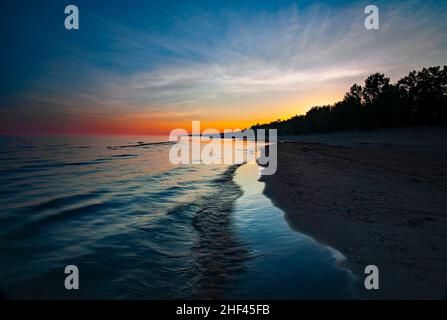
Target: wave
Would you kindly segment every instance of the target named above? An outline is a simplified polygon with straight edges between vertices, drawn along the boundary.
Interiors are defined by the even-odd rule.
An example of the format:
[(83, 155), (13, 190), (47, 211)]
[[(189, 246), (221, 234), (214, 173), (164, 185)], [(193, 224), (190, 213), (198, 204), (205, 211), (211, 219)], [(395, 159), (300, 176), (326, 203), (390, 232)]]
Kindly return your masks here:
[[(142, 156), (142, 151), (131, 148), (171, 145), (175, 142), (140, 143), (108, 147), (109, 150), (122, 150), (104, 153), (104, 149), (93, 148), (87, 153), (77, 154), (74, 158), (65, 151), (56, 154), (48, 160), (36, 158), (33, 162), (23, 156), (11, 169), (1, 168), (0, 177), (5, 187), (2, 192), (11, 191), (6, 198), (15, 205), (8, 208), (0, 217), (3, 227), (0, 233), (0, 243), (21, 247), (30, 258), (30, 273), (37, 278), (42, 276), (39, 270), (53, 267), (48, 263), (53, 255), (84, 263), (91, 261), (99, 265), (110, 259), (123, 270), (123, 274), (112, 275), (115, 283), (122, 282), (129, 291), (127, 297), (134, 297), (137, 291), (145, 297), (207, 298), (224, 297), (226, 288), (243, 273), (246, 259), (250, 258), (249, 252), (233, 230), (231, 218), (235, 201), (243, 193), (233, 180), (238, 164), (221, 173), (222, 167), (215, 171), (205, 167), (192, 166), (156, 167), (159, 156), (156, 152), (145, 154), (149, 160), (154, 159), (155, 169), (142, 167), (142, 161), (127, 160)], [(18, 254), (15, 249), (7, 252), (4, 256), (13, 260)], [(104, 173), (96, 174), (95, 170), (100, 168)], [(20, 203), (14, 202), (17, 198), (24, 200)], [(16, 158), (14, 153), (5, 158)], [(113, 170), (120, 164), (118, 172)], [(59, 145), (61, 149), (70, 147)]]
[(245, 261), (251, 258), (250, 253), (239, 240), (232, 228), (231, 216), (236, 199), (242, 195), (242, 190), (233, 180), (234, 174), (239, 165), (234, 165), (214, 180), (216, 191), (211, 195), (199, 198), (194, 204), (196, 210), (191, 220), (191, 225), (196, 235), (191, 251), (191, 255), (194, 262), (187, 268), (191, 278), (184, 286), (179, 288), (177, 294), (183, 293), (189, 298), (213, 299), (224, 298), (226, 289), (244, 273), (246, 266)]
[(169, 145), (175, 144), (175, 142), (169, 141), (167, 142), (149, 142), (151, 143), (140, 142), (136, 144), (123, 145), (115, 146), (109, 146), (106, 148), (114, 150), (125, 148), (133, 148), (149, 146)]
[(98, 191), (94, 191), (89, 193), (79, 194), (74, 195), (55, 198), (39, 203), (35, 205), (26, 207), (26, 209), (33, 211), (41, 211), (49, 209), (55, 209), (75, 204), (85, 201), (93, 199), (99, 197), (104, 192)]
[(140, 157), (140, 155), (132, 154), (120, 154), (116, 155), (112, 155), (108, 157), (99, 158), (91, 160), (74, 162), (61, 162), (40, 160), (36, 161), (22, 161), (23, 164), (32, 163), (31, 165), (27, 165), (10, 169), (6, 169), (0, 170), (0, 174), (4, 174), (9, 176), (13, 174), (25, 173), (29, 172), (40, 171), (49, 169), (65, 167), (75, 166), (87, 166), (99, 164), (110, 161), (115, 160), (122, 159), (135, 158)]
[(43, 228), (47, 228), (55, 223), (64, 223), (70, 220), (75, 219), (79, 219), (83, 216), (93, 214), (105, 209), (112, 209), (117, 207), (117, 203), (101, 202), (90, 204), (80, 206), (75, 208), (56, 211), (52, 213), (45, 215), (41, 216), (37, 219), (12, 229), (5, 235), (4, 239), (14, 239), (16, 240), (26, 238), (41, 231)]

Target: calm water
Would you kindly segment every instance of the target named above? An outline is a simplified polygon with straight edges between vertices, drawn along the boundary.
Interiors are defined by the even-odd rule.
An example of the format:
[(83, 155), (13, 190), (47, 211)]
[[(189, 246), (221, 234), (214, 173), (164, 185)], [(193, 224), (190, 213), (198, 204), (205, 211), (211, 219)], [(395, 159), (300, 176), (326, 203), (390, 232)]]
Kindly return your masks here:
[[(226, 165), (198, 165), (176, 166), (169, 163), (168, 156), (170, 145), (154, 143), (167, 140), (163, 137), (59, 137), (47, 138), (1, 137), (0, 143), (0, 291), (3, 296), (11, 298), (112, 298), (116, 299), (185, 298), (352, 298), (349, 288), (352, 280), (349, 272), (337, 266), (340, 258), (336, 252), (289, 228), (280, 211), (262, 193), (264, 183), (257, 181), (259, 167), (249, 164), (238, 167)], [(64, 267), (70, 264), (78, 265), (80, 272), (80, 291), (68, 291), (64, 289)], [(141, 141), (147, 144), (137, 146)]]

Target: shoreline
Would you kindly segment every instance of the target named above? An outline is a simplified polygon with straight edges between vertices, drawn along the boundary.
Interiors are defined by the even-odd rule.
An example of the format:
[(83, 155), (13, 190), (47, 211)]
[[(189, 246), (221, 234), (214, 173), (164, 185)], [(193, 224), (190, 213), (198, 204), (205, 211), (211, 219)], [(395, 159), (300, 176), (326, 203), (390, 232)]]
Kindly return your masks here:
[(265, 183), (259, 180), (259, 165), (247, 163), (238, 168), (234, 180), (240, 187), (243, 193), (236, 201), (235, 207), (231, 214), (232, 218), (233, 231), (248, 250), (250, 257), (245, 263), (246, 269), (234, 287), (229, 291), (228, 298), (235, 299), (299, 299), (306, 299), (341, 300), (357, 298), (351, 290), (353, 280), (352, 273), (345, 268), (340, 268), (340, 262), (344, 258), (336, 249), (323, 245), (309, 236), (291, 229), (285, 219), (283, 210), (274, 205), (270, 199), (263, 193)]
[[(278, 169), (275, 175), (260, 178), (266, 183), (264, 193), (279, 208), (285, 212), (285, 218), (290, 227), (340, 251), (347, 258), (342, 264), (352, 271), (358, 279), (355, 290), (362, 299), (438, 299), (447, 297), (447, 218), (447, 149), (441, 146), (419, 145), (402, 145), (390, 143), (340, 143), (289, 141), (278, 143)], [(380, 272), (380, 290), (367, 291), (363, 288), (364, 268), (369, 264), (377, 265)]]

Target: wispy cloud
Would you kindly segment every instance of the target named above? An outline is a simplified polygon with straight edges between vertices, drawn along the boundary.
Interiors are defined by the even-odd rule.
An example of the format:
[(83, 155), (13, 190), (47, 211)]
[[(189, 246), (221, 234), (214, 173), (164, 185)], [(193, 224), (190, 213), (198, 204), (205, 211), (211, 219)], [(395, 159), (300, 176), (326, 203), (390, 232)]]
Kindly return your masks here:
[(305, 111), (304, 102), (320, 102), (323, 97), (327, 97), (326, 104), (344, 93), (353, 82), (360, 82), (370, 73), (378, 71), (387, 73), (395, 80), (413, 68), (447, 63), (447, 4), (417, 0), (401, 2), (379, 2), (381, 28), (376, 32), (363, 28), (365, 2), (358, 2), (342, 8), (321, 4), (303, 10), (296, 6), (289, 6), (277, 11), (265, 12), (235, 11), (207, 12), (197, 10), (195, 15), (177, 17), (166, 32), (137, 29), (101, 18), (97, 22), (110, 44), (101, 50), (92, 51), (70, 48), (70, 56), (50, 63), (46, 72), (23, 92), (21, 105), (30, 108), (39, 105), (59, 105), (66, 115), (111, 118), (123, 116), (132, 118), (171, 119), (205, 118), (223, 106), (229, 111), (222, 115), (228, 119), (250, 113), (250, 118), (254, 120), (263, 107), (263, 113), (275, 118), (285, 111), (277, 107), (279, 95), (296, 99), (297, 113)]

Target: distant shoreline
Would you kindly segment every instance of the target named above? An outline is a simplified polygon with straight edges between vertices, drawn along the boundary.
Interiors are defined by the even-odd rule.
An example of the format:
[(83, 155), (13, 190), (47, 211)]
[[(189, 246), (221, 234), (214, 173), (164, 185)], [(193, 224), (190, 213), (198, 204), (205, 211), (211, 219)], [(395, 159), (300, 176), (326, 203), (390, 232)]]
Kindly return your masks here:
[(342, 146), (357, 145), (390, 145), (413, 146), (447, 147), (447, 125), (440, 125), (436, 126), (417, 126), (401, 128), (392, 128), (357, 131), (346, 131), (331, 133), (324, 133), (293, 135), (278, 135), (278, 141), (283, 142), (306, 142), (323, 143)]
[[(264, 192), (278, 207), (285, 211), (285, 218), (291, 227), (337, 249), (347, 257), (346, 266), (352, 270), (359, 280), (356, 290), (363, 298), (434, 299), (447, 298), (447, 245), (445, 238), (447, 231), (447, 150), (447, 131), (445, 127), (432, 128), (415, 128), (382, 130), (363, 133), (343, 133), (324, 135), (281, 137), (278, 146), (278, 170), (275, 175), (261, 177), (267, 183)], [(380, 290), (367, 292), (362, 286), (364, 277), (364, 267), (370, 264), (378, 265), (380, 272)]]

